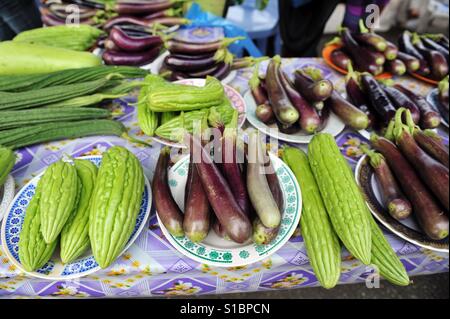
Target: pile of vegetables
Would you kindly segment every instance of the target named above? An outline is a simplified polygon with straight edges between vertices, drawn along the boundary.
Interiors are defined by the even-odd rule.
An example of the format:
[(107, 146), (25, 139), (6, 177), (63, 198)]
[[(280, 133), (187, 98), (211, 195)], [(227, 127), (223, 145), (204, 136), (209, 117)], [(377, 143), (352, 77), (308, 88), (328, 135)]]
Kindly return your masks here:
[(434, 107), (439, 111), (442, 117), (446, 123), (449, 123), (449, 78), (448, 76), (438, 84), (438, 91), (437, 98), (432, 99), (431, 102)]
[(217, 42), (197, 44), (195, 43), (188, 43), (180, 41), (175, 38), (166, 42), (166, 47), (169, 52), (163, 63), (160, 74), (169, 71), (170, 76), (170, 80), (175, 81), (190, 78), (205, 78), (208, 76), (212, 76), (222, 80), (228, 76), (231, 71), (234, 58), (232, 54), (227, 50), (227, 46), (242, 38), (227, 38)]
[(341, 241), (354, 257), (358, 258), (364, 264), (377, 266), (381, 276), (396, 285), (405, 286), (409, 285), (409, 278), (403, 265), (378, 226), (366, 206), (364, 198), (354, 179), (352, 170), (341, 153), (332, 135), (319, 133), (313, 139), (309, 146), (308, 156), (299, 149), (287, 147), (283, 150), (283, 159), (292, 169), (302, 189), (304, 204), (300, 226), (312, 267), (321, 285), (329, 290), (338, 283), (341, 272)]
[(95, 44), (100, 36), (104, 34), (103, 30), (87, 25), (80, 24), (82, 25), (66, 25), (33, 29), (22, 32), (13, 39), (14, 42), (21, 43), (37, 44), (45, 46), (57, 47), (77, 51), (86, 51), (92, 48)]
[(141, 86), (141, 81), (130, 82), (126, 80), (144, 77), (148, 73), (138, 68), (126, 67), (111, 67), (101, 66), (89, 68), (72, 69), (50, 73), (28, 75), (0, 76), (0, 145), (15, 149), (35, 144), (57, 140), (96, 135), (102, 135), (127, 136), (125, 127), (119, 122), (112, 120), (112, 114), (108, 109), (97, 107), (103, 103), (126, 95), (135, 88)]
[(282, 132), (288, 134), (294, 134), (301, 131), (307, 134), (313, 134), (323, 129), (326, 124), (331, 110), (348, 125), (357, 130), (361, 130), (367, 128), (369, 124), (368, 116), (362, 111), (343, 98), (334, 88), (332, 83), (328, 80), (323, 79), (321, 72), (317, 69), (310, 68), (303, 70), (296, 70), (295, 75), (295, 80), (294, 84), (281, 69), (281, 58), (277, 56), (270, 61), (265, 79), (261, 79), (259, 75), (259, 67), (255, 68), (254, 74), (249, 83), (252, 94), (257, 104), (256, 115), (259, 120), (267, 124), (276, 123)]
[(7, 177), (11, 171), (14, 166), (16, 159), (16, 157), (13, 151), (0, 145), (0, 190), (7, 178)]
[[(245, 150), (239, 147), (237, 127), (238, 112), (235, 111), (230, 125), (222, 126), (221, 131), (223, 132), (220, 145), (214, 151), (214, 160), (203, 144), (206, 135), (201, 132), (193, 135), (184, 131), (190, 143), (190, 161), (188, 179), (185, 191), (184, 214), (174, 200), (168, 182), (168, 176), (170, 149), (165, 147), (161, 152), (158, 162), (153, 183), (153, 192), (157, 213), (164, 226), (173, 236), (181, 236), (185, 235), (194, 242), (202, 242), (209, 233), (212, 228), (218, 236), (241, 244), (247, 242), (252, 238), (256, 244), (268, 244), (276, 238), (280, 225), (284, 202), (283, 195), (278, 179), (259, 136), (255, 131), (250, 135), (245, 165), (242, 168), (238, 160)], [(204, 132), (207, 128), (205, 115), (201, 127)], [(220, 159), (220, 163), (214, 162), (215, 159)]]
[(149, 136), (157, 136), (171, 141), (178, 142), (183, 140), (184, 136), (179, 133), (180, 128), (185, 129), (192, 134), (194, 123), (201, 120), (207, 115), (209, 126), (216, 127), (222, 123), (228, 124), (232, 118), (234, 110), (225, 94), (223, 86), (220, 81), (212, 77), (207, 77), (205, 87), (196, 87), (166, 82), (162, 77), (154, 75), (148, 75), (145, 79), (138, 100), (138, 121), (142, 131)]
[(91, 248), (94, 256), (101, 268), (107, 268), (122, 252), (134, 229), (144, 190), (144, 176), (142, 167), (136, 156), (123, 147), (113, 147), (104, 153), (101, 165), (99, 169), (91, 162), (87, 160), (76, 159), (68, 161), (61, 160), (49, 166), (39, 181), (34, 195), (27, 209), (19, 240), (19, 255), (21, 263), (27, 271), (35, 271), (45, 265), (50, 260), (59, 242), (61, 260), (64, 264), (73, 262)]
[(419, 35), (408, 31), (404, 31), (399, 40), (399, 46), (401, 53), (405, 60), (412, 64), (418, 65), (417, 69), (411, 71), (431, 80), (440, 81), (449, 74), (449, 40), (443, 35)]
[(431, 239), (440, 240), (447, 238), (449, 234), (449, 221), (448, 217), (449, 205), (449, 152), (448, 148), (437, 134), (429, 130), (422, 130), (415, 125), (411, 112), (405, 108), (401, 108), (397, 112), (391, 129), (386, 134), (386, 138), (374, 134), (371, 139), (372, 146), (377, 152), (365, 149), (378, 180), (383, 197), (383, 201), (387, 210), (398, 221), (414, 215), (425, 234)]
[(397, 110), (402, 107), (409, 109), (412, 115), (414, 122), (419, 125), (423, 129), (432, 129), (436, 128), (440, 125), (442, 118), (441, 116), (426, 99), (400, 84), (391, 85), (389, 81), (384, 83), (377, 81), (370, 73), (364, 73), (354, 72), (350, 66), (346, 81), (346, 89), (349, 101), (356, 106), (368, 116), (369, 120), (369, 127), (380, 130), (391, 124)]

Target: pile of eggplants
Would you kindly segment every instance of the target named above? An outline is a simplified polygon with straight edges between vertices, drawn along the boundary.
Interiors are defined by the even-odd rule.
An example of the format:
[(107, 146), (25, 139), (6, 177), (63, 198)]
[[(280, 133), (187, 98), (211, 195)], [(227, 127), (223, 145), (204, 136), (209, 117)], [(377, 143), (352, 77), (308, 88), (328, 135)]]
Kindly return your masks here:
[(438, 91), (436, 95), (431, 94), (431, 98), (430, 103), (432, 103), (435, 108), (439, 111), (442, 117), (447, 124), (449, 123), (449, 78), (448, 76), (438, 84)]
[(391, 131), (384, 138), (374, 134), (371, 139), (372, 146), (378, 153), (367, 151), (380, 187), (384, 205), (391, 215), (398, 220), (404, 219), (412, 215), (415, 217), (424, 233), (430, 238), (436, 240), (443, 240), (449, 236), (449, 150), (440, 136), (430, 130), (422, 130), (415, 125), (410, 111), (402, 107), (397, 111)]
[(433, 129), (438, 127), (441, 123), (442, 117), (426, 99), (404, 86), (399, 84), (391, 85), (391, 83), (381, 83), (372, 75), (368, 73), (361, 73), (354, 71), (350, 65), (348, 74), (346, 80), (346, 88), (348, 100), (368, 116), (369, 120), (369, 127), (375, 130), (382, 130), (389, 126), (399, 108), (405, 107), (411, 112), (414, 123), (424, 129)]
[(314, 134), (322, 130), (326, 125), (331, 111), (341, 118), (346, 125), (357, 130), (367, 129), (369, 120), (365, 113), (342, 97), (334, 88), (332, 83), (322, 77), (320, 70), (312, 68), (295, 70), (294, 81), (290, 80), (289, 76), (282, 70), (280, 57), (276, 56), (270, 61), (264, 80), (259, 76), (259, 67), (255, 67), (254, 74), (248, 83), (257, 106), (256, 111), (256, 117), (262, 122), (268, 125), (276, 124), (282, 133), (289, 134), (295, 134), (300, 132), (304, 134)]
[(405, 74), (408, 70), (413, 71), (417, 70), (418, 66), (418, 62), (414, 60), (412, 61), (399, 52), (399, 48), (393, 43), (385, 39), (381, 36), (368, 30), (361, 21), (359, 32), (352, 32), (346, 28), (342, 29), (339, 37), (329, 43), (337, 44), (339, 48), (333, 51), (330, 58), (334, 64), (344, 70), (348, 69), (350, 62), (356, 70), (360, 72), (367, 72), (375, 76), (388, 72), (400, 76)]
[[(165, 59), (159, 73), (167, 76), (171, 81), (175, 81), (192, 78), (205, 78), (209, 76), (222, 80), (229, 75), (233, 67), (234, 56), (227, 50), (227, 46), (242, 38), (226, 38), (218, 41), (203, 43), (190, 43), (174, 38), (165, 42), (165, 46), (169, 53)], [(251, 61), (251, 59), (246, 59), (241, 62)]]
[(238, 114), (236, 110), (231, 126), (219, 129), (223, 132), (219, 145), (214, 145), (214, 156), (212, 156), (204, 138), (200, 134), (186, 135), (190, 145), (190, 160), (188, 178), (185, 189), (184, 210), (182, 211), (173, 198), (168, 182), (168, 171), (170, 167), (170, 148), (164, 148), (161, 152), (156, 169), (153, 184), (153, 194), (157, 213), (165, 228), (174, 236), (186, 236), (194, 242), (202, 242), (212, 230), (221, 238), (241, 244), (247, 243), (252, 239), (257, 244), (269, 244), (277, 237), (284, 207), (283, 193), (277, 176), (263, 144), (257, 133), (253, 132), (250, 136), (247, 148), (241, 147), (238, 141), (237, 126)]
[(440, 81), (448, 75), (449, 71), (449, 40), (443, 35), (419, 35), (405, 30), (399, 38), (399, 48), (405, 60), (410, 61), (409, 63), (414, 63), (419, 67), (416, 69), (410, 69), (409, 71), (420, 75), (431, 80)]

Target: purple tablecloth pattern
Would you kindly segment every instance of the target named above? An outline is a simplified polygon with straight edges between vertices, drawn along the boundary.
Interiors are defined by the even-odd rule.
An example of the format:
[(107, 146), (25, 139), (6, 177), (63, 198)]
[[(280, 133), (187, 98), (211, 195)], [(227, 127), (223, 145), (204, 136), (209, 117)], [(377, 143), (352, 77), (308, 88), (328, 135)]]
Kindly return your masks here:
[[(27, 277), (11, 264), (0, 245), (0, 298), (73, 297), (87, 298), (92, 297), (127, 297), (201, 295), (275, 290), (319, 286), (309, 263), (304, 243), (299, 230), (283, 248), (266, 260), (245, 267), (229, 268), (217, 268), (198, 263), (185, 257), (174, 249), (164, 237), (158, 225), (154, 210), (148, 225), (132, 247), (109, 268), (80, 279), (68, 281), (49, 281)], [(122, 145), (134, 152), (142, 163), (147, 176), (151, 181), (161, 146), (155, 142), (151, 148), (133, 144), (120, 138), (108, 137), (93, 137), (45, 144), (23, 149), (18, 152), (18, 160), (13, 173), (18, 189), (46, 167), (65, 154), (76, 156), (100, 154), (113, 145)], [(448, 272), (449, 268), (448, 254), (437, 253), (422, 249), (404, 241), (386, 231), (387, 237), (411, 276)], [(373, 273), (373, 269), (364, 265), (344, 251), (342, 266), (341, 284), (364, 282)], [(131, 135), (152, 141), (143, 135), (138, 126), (134, 109), (130, 104), (134, 98), (114, 102), (113, 108), (116, 115), (129, 129)], [(343, 152), (353, 167), (361, 154), (359, 146), (366, 141), (358, 133), (346, 131), (336, 138)], [(320, 59), (285, 59), (283, 65), (288, 72), (296, 68), (310, 65), (321, 68), (326, 76), (333, 81), (338, 89), (343, 89), (344, 81), (343, 77), (329, 70)], [(231, 85), (244, 94), (248, 89), (247, 82), (252, 73), (250, 69), (240, 71)], [(402, 78), (398, 80), (418, 92), (424, 95), (432, 88), (414, 80)]]

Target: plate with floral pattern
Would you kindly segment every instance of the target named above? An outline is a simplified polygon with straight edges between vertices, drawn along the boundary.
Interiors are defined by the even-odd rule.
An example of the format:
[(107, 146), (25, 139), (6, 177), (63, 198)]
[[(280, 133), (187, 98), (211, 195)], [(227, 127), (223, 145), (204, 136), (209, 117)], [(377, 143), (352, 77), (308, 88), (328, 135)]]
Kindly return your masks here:
[[(7, 256), (14, 265), (23, 272), (30, 276), (43, 279), (52, 280), (70, 280), (80, 278), (93, 273), (101, 269), (96, 261), (90, 250), (74, 262), (67, 264), (62, 263), (59, 256), (59, 248), (56, 249), (54, 254), (50, 261), (40, 269), (34, 272), (29, 272), (25, 270), (21, 264), (19, 256), (19, 245), (20, 235), (28, 205), (35, 192), (36, 187), (44, 171), (34, 178), (20, 190), (9, 206), (4, 218), (1, 231), (1, 239), (4, 250)], [(152, 194), (149, 182), (145, 177), (145, 187), (140, 210), (136, 220), (136, 224), (132, 234), (122, 254), (131, 246), (138, 237), (143, 229), (151, 213), (152, 198)], [(87, 156), (79, 158), (89, 160), (95, 164), (100, 167), (102, 156)]]
[[(232, 107), (236, 109), (239, 113), (238, 126), (240, 129), (244, 124), (246, 120), (246, 103), (241, 94), (231, 87), (227, 85), (224, 85), (225, 94), (228, 98), (230, 102)], [(162, 144), (165, 145), (176, 148), (186, 148), (187, 146), (181, 143), (174, 142), (167, 139), (156, 136), (152, 138), (153, 140)], [(205, 79), (187, 79), (185, 80), (181, 80), (174, 83), (201, 87), (205, 85), (206, 81)]]
[[(251, 239), (244, 244), (240, 244), (220, 238), (211, 230), (205, 240), (201, 243), (194, 243), (185, 236), (181, 237), (175, 237), (170, 234), (164, 226), (158, 216), (158, 222), (164, 235), (171, 244), (182, 254), (198, 262), (212, 266), (223, 267), (238, 267), (248, 265), (262, 260), (269, 257), (282, 247), (291, 237), (294, 233), (299, 223), (302, 210), (302, 197), (300, 187), (293, 173), (287, 165), (280, 159), (274, 155), (270, 154), (271, 159), (282, 189), (285, 204), (282, 214), (282, 220), (278, 236), (269, 245), (257, 245)], [(187, 180), (189, 161), (189, 154), (179, 160), (169, 171), (169, 183), (174, 199), (182, 210), (184, 206), (184, 201), (185, 187)]]

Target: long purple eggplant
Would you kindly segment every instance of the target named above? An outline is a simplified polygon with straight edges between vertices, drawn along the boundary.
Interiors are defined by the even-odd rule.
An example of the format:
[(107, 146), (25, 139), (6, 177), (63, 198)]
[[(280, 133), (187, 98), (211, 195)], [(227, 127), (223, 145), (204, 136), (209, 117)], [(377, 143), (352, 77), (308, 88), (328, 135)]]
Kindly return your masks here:
[(334, 50), (331, 55), (331, 60), (335, 65), (344, 70), (346, 70), (348, 67), (349, 63), (351, 63), (351, 59), (350, 58), (344, 51), (339, 49), (340, 50)]
[(370, 165), (373, 169), (379, 185), (379, 189), (382, 195), (384, 205), (392, 217), (398, 220), (403, 220), (409, 217), (412, 212), (412, 207), (410, 202), (403, 194), (396, 180), (383, 155), (367, 148), (363, 146), (363, 151), (368, 155)]
[(175, 3), (175, 1), (167, 0), (141, 2), (143, 1), (122, 1), (118, 0), (114, 7), (114, 11), (122, 15), (143, 15), (161, 11), (171, 8)]
[(171, 234), (178, 237), (184, 235), (183, 226), (183, 215), (181, 211), (173, 198), (168, 182), (168, 169), (170, 153), (170, 149), (167, 147), (162, 149), (157, 164), (152, 187), (154, 200), (157, 213), (163, 224)]
[(395, 115), (396, 109), (384, 91), (382, 87), (372, 75), (368, 74), (361, 74), (361, 80), (362, 86), (369, 96), (372, 105), (381, 119), (387, 124)]
[(449, 70), (448, 61), (448, 51), (447, 53), (447, 58), (446, 55), (437, 50), (432, 50), (426, 47), (423, 42), (419, 35), (414, 34), (413, 39), (414, 44), (417, 50), (423, 55), (431, 69), (432, 76), (437, 80), (441, 80), (448, 75)]
[(234, 241), (238, 243), (244, 243), (251, 237), (252, 231), (252, 226), (250, 221), (241, 208), (235, 199), (229, 185), (217, 166), (212, 160), (209, 153), (205, 150), (202, 144), (198, 139), (194, 137), (193, 142), (194, 147), (201, 151), (201, 161), (196, 162), (195, 165), (198, 171), (201, 181), (210, 203), (218, 219), (229, 237)]
[(65, 3), (69, 3), (76, 4), (82, 7), (86, 7), (90, 8), (97, 9), (105, 10), (105, 5), (101, 3), (93, 1), (85, 0), (64, 0), (61, 2)]
[(231, 71), (231, 64), (224, 62), (226, 63), (221, 63), (217, 69), (215, 69), (211, 76), (221, 80), (225, 79), (230, 73)]
[(281, 83), (293, 105), (294, 105), (300, 114), (300, 118), (299, 122), (301, 129), (310, 134), (317, 132), (322, 123), (322, 121), (316, 109), (312, 107), (308, 101), (295, 89), (285, 73), (279, 69), (279, 76)]
[(214, 52), (218, 51), (220, 49), (225, 48), (231, 44), (239, 40), (242, 40), (242, 37), (238, 37), (236, 38), (226, 38), (220, 41), (214, 42), (213, 43), (199, 44), (187, 43), (179, 41), (173, 40), (169, 40), (166, 44), (166, 48), (173, 54), (197, 55), (202, 54)]
[(154, 36), (150, 35), (146, 37), (132, 37), (126, 34), (124, 31), (117, 27), (113, 27), (110, 32), (109, 37), (118, 47), (124, 51), (131, 52), (141, 52), (145, 50), (150, 49), (156, 46), (160, 47), (163, 43), (161, 36)]
[(363, 130), (368, 128), (370, 123), (368, 115), (342, 97), (341, 94), (336, 91), (334, 91), (331, 97), (325, 102), (338, 117), (347, 125), (356, 130)]
[(266, 85), (270, 103), (279, 122), (283, 125), (288, 127), (292, 125), (298, 121), (300, 117), (299, 113), (290, 100), (282, 84), (280, 76), (281, 57), (277, 56), (270, 61), (266, 76)]
[(208, 68), (196, 71), (188, 72), (185, 73), (192, 78), (205, 78), (208, 76), (210, 76), (216, 72), (224, 63), (225, 62), (221, 62), (219, 63), (214, 65)]
[[(310, 68), (306, 71), (307, 75), (303, 70), (297, 70), (295, 73), (295, 86), (302, 96), (307, 99), (311, 103), (318, 102), (322, 102), (328, 99), (331, 95), (334, 89), (334, 87), (331, 81), (323, 79), (321, 74), (319, 70)], [(318, 81), (316, 81), (309, 77), (310, 73), (312, 75), (316, 75)]]
[(430, 38), (426, 37), (421, 37), (421, 41), (422, 40), (424, 45), (429, 49), (437, 51), (444, 55), (448, 63), (450, 62), (449, 59), (449, 53), (448, 49), (439, 44)]
[(401, 35), (399, 41), (399, 47), (401, 51), (405, 53), (414, 57), (420, 61), (426, 60), (425, 59), (425, 58), (415, 46), (414, 47), (413, 40), (413, 35), (408, 31), (404, 31)]
[(413, 120), (415, 124), (419, 124), (421, 119), (421, 114), (420, 110), (414, 102), (407, 96), (402, 92), (396, 88), (394, 87), (384, 86), (384, 90), (387, 95), (396, 107), (398, 109), (402, 108), (403, 107), (407, 109), (411, 112)]
[(393, 74), (393, 75), (400, 76), (404, 75), (407, 71), (407, 67), (405, 63), (401, 60), (400, 59), (396, 59), (394, 60), (390, 60), (386, 61), (385, 67), (387, 71)]
[(224, 50), (219, 50), (214, 56), (201, 59), (187, 59), (169, 55), (166, 57), (164, 62), (168, 68), (174, 70), (184, 72), (190, 72), (202, 70), (207, 69), (222, 61), (225, 54)]
[(410, 116), (410, 112), (405, 109), (400, 109), (397, 114), (394, 130), (394, 135), (399, 148), (405, 156), (415, 168), (425, 184), (429, 187), (432, 192), (439, 200), (448, 212), (450, 208), (450, 188), (449, 169), (426, 153), (416, 142), (413, 136), (413, 130), (415, 129), (404, 125), (402, 121), (402, 115), (406, 112), (407, 117)]
[(401, 91), (413, 101), (417, 106), (420, 110), (421, 114), (421, 118), (420, 125), (422, 129), (432, 129), (436, 128), (441, 124), (442, 118), (440, 114), (434, 110), (434, 109), (426, 100), (426, 99), (403, 86), (397, 83), (394, 87)]
[(429, 130), (425, 130), (415, 129), (414, 132), (414, 138), (421, 148), (425, 151), (431, 156), (437, 160), (446, 167), (449, 168), (449, 148), (443, 143), (443, 139), (438, 134), (433, 131)]
[(378, 151), (383, 154), (387, 161), (389, 166), (396, 177), (406, 195), (412, 204), (414, 213), (423, 231), (431, 238), (437, 240), (441, 240), (449, 236), (449, 219), (443, 210), (423, 183), (412, 166), (393, 143), (384, 138), (373, 135), (371, 139), (372, 146)]
[(385, 51), (384, 50), (384, 54), (387, 60), (390, 61), (397, 59), (399, 53), (399, 49), (394, 43), (387, 41), (387, 47)]
[(419, 60), (413, 56), (410, 55), (403, 52), (399, 52), (398, 55), (398, 59), (404, 62), (409, 72), (413, 73), (419, 70), (421, 66), (420, 60)]
[(107, 65), (120, 65), (139, 66), (147, 64), (152, 62), (156, 59), (160, 52), (161, 48), (160, 47), (156, 47), (148, 51), (136, 53), (126, 52), (109, 51), (105, 51), (102, 56), (103, 59)]

